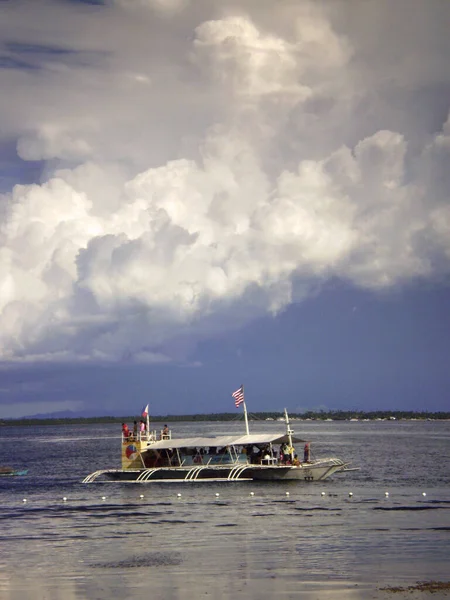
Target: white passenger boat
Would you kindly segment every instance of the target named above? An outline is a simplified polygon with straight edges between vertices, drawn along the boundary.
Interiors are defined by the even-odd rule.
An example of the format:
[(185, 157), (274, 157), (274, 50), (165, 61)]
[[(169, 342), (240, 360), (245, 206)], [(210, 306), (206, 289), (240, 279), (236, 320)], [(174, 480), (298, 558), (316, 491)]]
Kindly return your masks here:
[[(122, 468), (101, 470), (91, 473), (82, 482), (89, 483), (99, 480), (110, 480), (141, 483), (150, 482), (181, 481), (185, 482), (204, 481), (236, 481), (251, 480), (274, 481), (322, 481), (336, 473), (351, 470), (347, 463), (336, 457), (318, 458), (311, 458), (309, 441), (296, 437), (290, 426), (287, 410), (285, 412), (286, 432), (249, 434), (247, 413), (244, 402), (244, 412), (247, 434), (205, 437), (174, 438), (169, 430), (164, 429), (159, 432), (149, 430), (147, 416), (147, 428), (142, 432), (122, 433)], [(302, 448), (302, 455), (300, 459), (295, 448)]]

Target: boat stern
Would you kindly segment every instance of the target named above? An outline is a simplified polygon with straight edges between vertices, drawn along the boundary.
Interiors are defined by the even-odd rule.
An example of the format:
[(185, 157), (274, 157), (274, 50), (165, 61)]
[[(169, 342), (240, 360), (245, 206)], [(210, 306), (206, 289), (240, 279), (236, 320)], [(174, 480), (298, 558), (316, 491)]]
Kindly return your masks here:
[(152, 443), (148, 440), (139, 437), (136, 439), (130, 437), (122, 439), (122, 450), (121, 459), (122, 469), (126, 470), (129, 469), (143, 469), (145, 466), (142, 455)]

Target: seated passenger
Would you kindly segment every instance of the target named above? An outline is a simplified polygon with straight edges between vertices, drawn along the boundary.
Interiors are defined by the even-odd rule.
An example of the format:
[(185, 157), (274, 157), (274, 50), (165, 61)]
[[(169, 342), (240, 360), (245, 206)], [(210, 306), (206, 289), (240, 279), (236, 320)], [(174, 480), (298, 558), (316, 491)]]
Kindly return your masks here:
[(170, 432), (168, 427), (166, 423), (162, 431), (162, 439), (168, 439), (169, 437)]
[(272, 458), (269, 452), (266, 451), (263, 455), (262, 463), (265, 464), (269, 465), (271, 461), (271, 457)]
[(258, 448), (258, 449), (255, 455), (254, 456), (255, 460), (255, 464), (261, 464), (263, 456), (263, 453), (261, 448)]
[(293, 466), (300, 466), (300, 464), (301, 464), (297, 454), (295, 454), (294, 457), (293, 463), (292, 461)]

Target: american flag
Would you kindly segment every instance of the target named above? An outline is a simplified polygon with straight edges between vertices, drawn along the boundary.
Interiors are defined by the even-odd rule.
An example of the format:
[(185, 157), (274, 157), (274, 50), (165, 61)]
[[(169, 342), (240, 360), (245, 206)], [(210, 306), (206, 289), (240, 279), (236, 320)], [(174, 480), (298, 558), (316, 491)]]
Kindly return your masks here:
[(244, 388), (242, 384), (239, 389), (232, 393), (232, 396), (235, 400), (235, 407), (239, 407), (240, 404), (244, 402)]

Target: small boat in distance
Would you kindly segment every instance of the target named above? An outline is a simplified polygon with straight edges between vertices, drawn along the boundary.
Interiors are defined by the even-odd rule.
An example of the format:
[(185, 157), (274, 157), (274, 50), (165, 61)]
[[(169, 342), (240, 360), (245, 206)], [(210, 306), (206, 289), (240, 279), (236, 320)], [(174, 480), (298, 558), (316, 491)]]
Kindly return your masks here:
[[(239, 481), (248, 480), (269, 481), (300, 481), (307, 482), (324, 480), (336, 473), (353, 470), (342, 460), (336, 457), (312, 458), (310, 451), (310, 442), (295, 436), (290, 426), (288, 414), (285, 408), (285, 417), (286, 431), (249, 434), (247, 411), (243, 399), (243, 386), (242, 391), (242, 400), (236, 399), (236, 407), (243, 402), (246, 428), (245, 435), (225, 435), (214, 437), (173, 438), (167, 426), (159, 432), (149, 430), (148, 405), (142, 414), (147, 416), (147, 426), (138, 431), (136, 425), (132, 433), (124, 423), (122, 429), (122, 468), (95, 471), (84, 478), (83, 483), (91, 483), (99, 479), (137, 483), (150, 482)], [(294, 445), (304, 444), (302, 460), (298, 457)]]
[(11, 476), (22, 476), (27, 475), (28, 471), (27, 469), (18, 470), (10, 467), (0, 467), (0, 477)]

